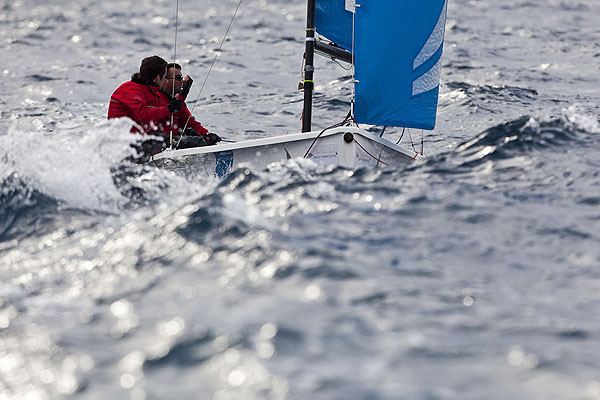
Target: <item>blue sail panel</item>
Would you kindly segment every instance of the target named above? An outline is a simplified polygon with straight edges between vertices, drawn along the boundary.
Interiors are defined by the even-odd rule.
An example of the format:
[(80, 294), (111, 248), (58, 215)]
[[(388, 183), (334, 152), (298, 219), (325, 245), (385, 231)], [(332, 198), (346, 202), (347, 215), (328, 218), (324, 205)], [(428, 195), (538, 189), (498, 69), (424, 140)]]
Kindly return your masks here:
[(352, 33), (353, 15), (347, 2), (354, 2), (351, 0), (316, 0), (315, 25), (318, 33), (330, 40), (347, 51), (352, 51)]
[(430, 0), (426, 1), (410, 0), (395, 1), (371, 0), (362, 0), (356, 9), (355, 28), (355, 118), (358, 122), (376, 125), (410, 127), (430, 130), (435, 127), (446, 16), (447, 0)]

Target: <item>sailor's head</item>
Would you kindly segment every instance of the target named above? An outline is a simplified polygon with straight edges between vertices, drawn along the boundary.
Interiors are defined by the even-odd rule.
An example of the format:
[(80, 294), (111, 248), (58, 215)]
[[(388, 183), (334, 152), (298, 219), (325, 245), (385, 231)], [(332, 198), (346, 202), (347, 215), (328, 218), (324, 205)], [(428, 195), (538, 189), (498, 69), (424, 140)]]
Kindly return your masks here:
[(174, 63), (169, 63), (167, 67), (167, 71), (166, 80), (162, 87), (162, 91), (170, 95), (174, 93), (179, 93), (182, 87), (183, 79), (181, 68), (180, 64)]
[(166, 74), (167, 68), (167, 62), (160, 57), (155, 55), (150, 57), (144, 58), (141, 63), (139, 72), (140, 78), (144, 81), (148, 82), (152, 82), (156, 84), (160, 87), (162, 87), (165, 81)]

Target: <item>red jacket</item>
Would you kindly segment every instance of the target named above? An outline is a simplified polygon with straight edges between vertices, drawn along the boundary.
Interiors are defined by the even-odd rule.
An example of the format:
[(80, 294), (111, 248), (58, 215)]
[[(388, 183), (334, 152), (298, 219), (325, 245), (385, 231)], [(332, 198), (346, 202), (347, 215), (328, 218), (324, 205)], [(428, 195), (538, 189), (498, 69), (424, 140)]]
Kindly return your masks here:
[[(169, 111), (167, 106), (163, 102), (160, 95), (158, 86), (152, 86), (144, 84), (136, 80), (134, 80), (124, 83), (115, 90), (111, 97), (108, 112), (108, 119), (124, 117), (128, 117), (142, 127), (144, 133), (160, 130), (163, 123), (169, 119)], [(139, 129), (132, 127), (132, 132), (139, 132)]]
[[(187, 106), (184, 102), (180, 111), (172, 113), (173, 115), (173, 135), (179, 135), (179, 129), (192, 128), (201, 136), (205, 136), (209, 131), (201, 125), (191, 114)], [(172, 97), (159, 90), (159, 94), (163, 105), (168, 105)], [(171, 115), (168, 115), (166, 121), (162, 122), (164, 127), (163, 132), (169, 134), (169, 127), (171, 123)]]

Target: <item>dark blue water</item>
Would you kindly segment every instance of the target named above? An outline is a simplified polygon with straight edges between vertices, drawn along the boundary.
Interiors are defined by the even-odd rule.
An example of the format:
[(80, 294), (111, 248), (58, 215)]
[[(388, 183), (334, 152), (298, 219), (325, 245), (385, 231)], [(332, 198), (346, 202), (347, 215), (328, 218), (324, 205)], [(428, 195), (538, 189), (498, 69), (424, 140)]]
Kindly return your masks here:
[[(350, 170), (320, 167), (307, 160), (291, 160), (260, 170), (239, 168), (222, 180), (189, 181), (168, 171), (122, 163), (134, 138), (126, 121), (105, 121), (109, 95), (136, 70), (142, 57), (154, 54), (173, 59), (175, 2), (164, 0), (107, 2), (22, 0), (0, 4), (0, 279), (0, 399), (373, 399), (600, 399), (600, 162), (598, 1), (450, 1), (437, 129), (423, 136), (425, 157), (403, 170)], [(303, 94), (296, 92), (303, 49), (305, 6), (302, 0), (245, 0), (202, 95), (198, 92), (238, 1), (180, 1), (177, 59), (196, 81), (189, 98), (199, 97), (193, 114), (208, 128), (231, 140), (298, 132)], [(329, 126), (343, 119), (348, 112), (351, 76), (335, 64), (318, 58), (314, 128)], [(421, 149), (421, 131), (404, 135), (402, 145)], [(397, 141), (401, 130), (387, 129), (390, 138)]]

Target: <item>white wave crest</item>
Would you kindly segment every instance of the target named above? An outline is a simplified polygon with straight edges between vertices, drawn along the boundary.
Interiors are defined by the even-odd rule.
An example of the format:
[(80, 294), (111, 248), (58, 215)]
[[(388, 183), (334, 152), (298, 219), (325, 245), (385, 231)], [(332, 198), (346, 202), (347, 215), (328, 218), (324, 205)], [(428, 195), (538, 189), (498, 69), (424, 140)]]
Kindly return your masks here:
[(70, 120), (59, 124), (50, 131), (34, 121), (20, 121), (8, 127), (8, 134), (0, 136), (0, 159), (5, 173), (14, 173), (41, 192), (64, 203), (68, 207), (114, 212), (126, 201), (115, 185), (111, 173), (111, 169), (134, 152), (130, 145), (136, 140), (136, 135), (130, 134), (131, 121), (123, 120), (103, 120), (93, 123), (88, 120)]
[(600, 123), (597, 115), (592, 115), (586, 112), (583, 106), (577, 105), (572, 105), (567, 108), (563, 110), (564, 114), (568, 121), (574, 124), (581, 129), (591, 133), (600, 133)]

